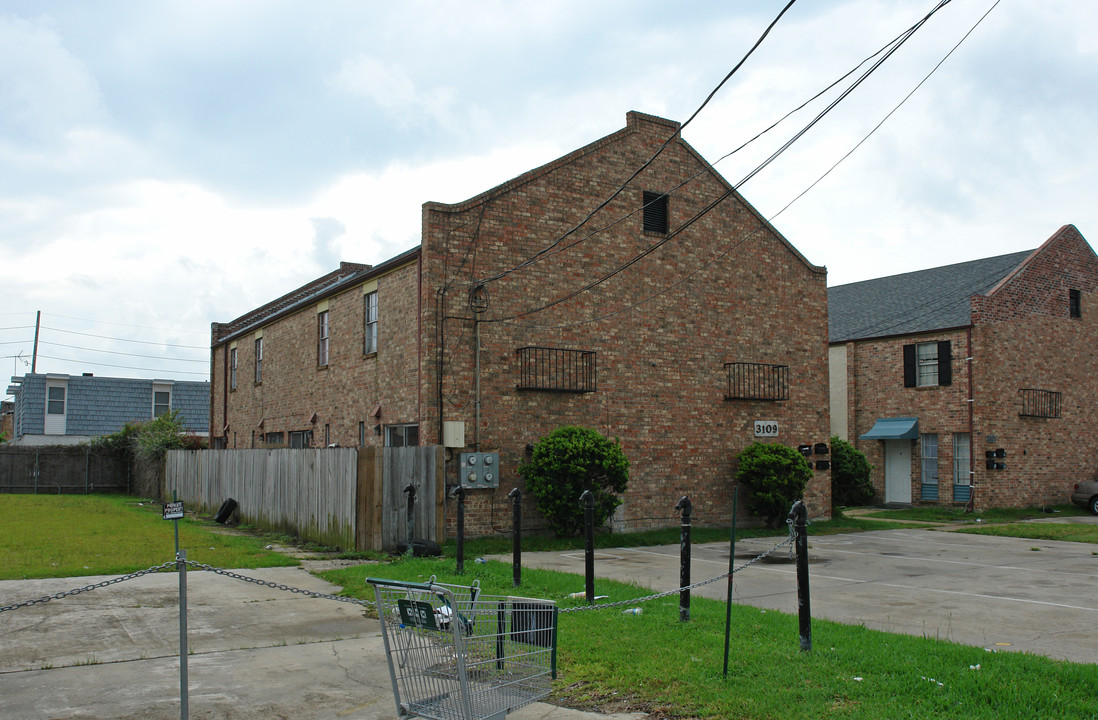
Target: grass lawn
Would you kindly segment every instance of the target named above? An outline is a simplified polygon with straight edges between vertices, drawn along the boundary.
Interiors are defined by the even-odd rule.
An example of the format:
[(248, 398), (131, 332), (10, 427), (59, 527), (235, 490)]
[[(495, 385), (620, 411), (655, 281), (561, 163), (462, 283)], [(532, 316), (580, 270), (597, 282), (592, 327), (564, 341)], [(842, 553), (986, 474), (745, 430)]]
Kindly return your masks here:
[[(624, 615), (617, 609), (561, 613), (559, 637), (559, 673), (553, 700), (565, 705), (609, 711), (644, 710), (658, 717), (736, 718), (746, 720), (789, 718), (922, 718), (995, 719), (1098, 718), (1098, 666), (1068, 663), (1020, 653), (997, 652), (930, 639), (891, 634), (819, 620), (813, 621), (813, 651), (799, 651), (797, 616), (734, 605), (729, 677), (722, 677), (725, 608), (722, 602), (693, 597), (691, 623), (678, 623), (678, 595), (646, 603), (642, 615)], [(467, 564), (465, 575), (456, 576), (451, 558), (403, 560), (382, 566), (361, 566), (320, 573), (325, 579), (343, 586), (348, 595), (373, 599), (372, 587), (365, 583), (366, 576), (422, 581), (435, 574), (440, 582), (467, 584), (478, 578), (485, 593), (555, 599), (563, 609), (584, 604), (566, 597), (584, 584), (581, 576), (524, 568), (522, 588), (513, 591), (509, 563)], [(597, 579), (596, 592), (610, 596), (608, 603), (648, 595), (649, 589)]]
[(995, 508), (973, 513), (965, 513), (962, 509), (937, 506), (916, 507), (900, 509), (883, 509), (871, 511), (860, 517), (872, 519), (889, 519), (948, 524), (953, 523), (962, 525), (982, 523), (1009, 523), (1038, 518), (1065, 517), (1087, 515), (1086, 511), (1071, 505), (1058, 505), (1041, 508)]
[[(0, 580), (123, 574), (175, 560), (174, 522), (162, 520), (162, 505), (150, 501), (115, 495), (40, 495), (0, 494)], [(219, 525), (189, 515), (179, 523), (180, 548), (187, 550), (187, 559), (225, 568), (246, 568), (297, 565), (299, 561), (265, 549), (262, 538), (226, 534), (214, 531)]]

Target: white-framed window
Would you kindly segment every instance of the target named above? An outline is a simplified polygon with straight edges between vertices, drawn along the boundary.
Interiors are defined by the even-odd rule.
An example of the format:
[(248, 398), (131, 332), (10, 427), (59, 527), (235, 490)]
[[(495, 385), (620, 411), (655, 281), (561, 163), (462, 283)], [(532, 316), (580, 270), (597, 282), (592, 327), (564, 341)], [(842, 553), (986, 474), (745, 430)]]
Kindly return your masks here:
[(376, 353), (378, 349), (378, 293), (375, 291), (366, 294), (364, 297), (364, 354)]
[(48, 415), (65, 415), (66, 399), (66, 394), (67, 388), (63, 385), (50, 385), (47, 389), (47, 403), (46, 410)]
[(918, 343), (916, 347), (917, 369), (917, 387), (938, 386), (938, 370), (939, 364), (938, 351), (939, 347), (937, 341), (927, 343)]
[(318, 367), (324, 367), (328, 365), (329, 359), (329, 344), (330, 340), (329, 331), (329, 311), (325, 310), (318, 313), (318, 322), (317, 361)]
[(254, 381), (257, 385), (262, 383), (263, 350), (263, 337), (259, 337), (255, 339), (255, 368)]
[(237, 379), (238, 359), (237, 348), (233, 347), (229, 350), (230, 355), (229, 364), (229, 382), (230, 390), (235, 390), (237, 387)]
[(938, 460), (938, 436), (935, 434), (921, 434), (921, 480), (923, 485), (937, 485), (939, 481)]
[(385, 445), (391, 447), (395, 447), (418, 446), (418, 424), (404, 424), (402, 425), (390, 425), (385, 428)]
[(171, 386), (166, 384), (153, 384), (152, 389), (153, 398), (152, 417), (156, 418), (168, 413), (171, 411)]
[(971, 433), (953, 433), (953, 479), (954, 485), (971, 485)]

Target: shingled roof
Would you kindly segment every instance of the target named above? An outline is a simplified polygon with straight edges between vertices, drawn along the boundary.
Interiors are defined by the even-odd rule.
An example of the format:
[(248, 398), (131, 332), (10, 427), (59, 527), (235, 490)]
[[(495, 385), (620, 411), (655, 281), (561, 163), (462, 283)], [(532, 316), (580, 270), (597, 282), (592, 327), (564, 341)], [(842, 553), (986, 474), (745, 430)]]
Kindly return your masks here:
[(971, 296), (986, 293), (1035, 251), (1029, 250), (1004, 255), (832, 287), (828, 289), (829, 342), (838, 342), (910, 334), (971, 325)]

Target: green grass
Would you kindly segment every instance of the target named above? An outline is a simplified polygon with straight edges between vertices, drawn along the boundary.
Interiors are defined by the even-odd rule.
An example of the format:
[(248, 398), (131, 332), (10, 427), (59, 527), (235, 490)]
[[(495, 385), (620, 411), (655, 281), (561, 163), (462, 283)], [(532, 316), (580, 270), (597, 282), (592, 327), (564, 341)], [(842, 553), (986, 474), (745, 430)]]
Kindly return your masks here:
[[(174, 560), (175, 554), (173, 522), (161, 519), (161, 504), (125, 496), (99, 495), (36, 495), (0, 494), (0, 580), (124, 574)], [(215, 533), (216, 523), (189, 515), (179, 523), (180, 548), (186, 550), (188, 560), (229, 568), (246, 568), (297, 565), (299, 561), (265, 549), (262, 538)]]
[(960, 533), (1045, 540), (1064, 541), (1098, 544), (1098, 525), (1086, 524), (1062, 523), (1017, 523), (1006, 525), (993, 525), (967, 526), (956, 531)]
[[(644, 604), (642, 615), (621, 615), (620, 608), (561, 614), (559, 638), (559, 675), (552, 700), (565, 705), (614, 711), (645, 710), (657, 717), (735, 718), (745, 720), (792, 718), (954, 718), (966, 720), (1072, 718), (1098, 718), (1098, 700), (1092, 691), (1098, 681), (1098, 666), (1069, 663), (1021, 653), (997, 652), (932, 639), (891, 634), (819, 620), (813, 622), (813, 651), (799, 651), (797, 616), (734, 605), (729, 677), (722, 677), (725, 608), (722, 602), (693, 597), (691, 622), (678, 623), (678, 597), (672, 596)], [(439, 581), (466, 584), (477, 578), (485, 592), (555, 599), (563, 609), (583, 604), (566, 596), (583, 586), (582, 576), (524, 568), (522, 588), (513, 591), (509, 563), (466, 564), (466, 574), (457, 576), (451, 559), (401, 560), (385, 566), (355, 567), (320, 573), (326, 580), (344, 586), (346, 594), (373, 599), (372, 588), (364, 582), (367, 575), (422, 581), (435, 574)], [(610, 596), (609, 602), (648, 595), (648, 589), (597, 579), (596, 592)]]
[(960, 508), (951, 508), (938, 506), (926, 507), (916, 507), (901, 509), (882, 509), (871, 512), (861, 517), (914, 521), (926, 523), (942, 523), (975, 524), (979, 518), (981, 523), (1016, 522), (1029, 519), (1086, 515), (1086, 511), (1071, 505), (1058, 505), (1047, 507), (1015, 508), (994, 508), (974, 513), (966, 513)]

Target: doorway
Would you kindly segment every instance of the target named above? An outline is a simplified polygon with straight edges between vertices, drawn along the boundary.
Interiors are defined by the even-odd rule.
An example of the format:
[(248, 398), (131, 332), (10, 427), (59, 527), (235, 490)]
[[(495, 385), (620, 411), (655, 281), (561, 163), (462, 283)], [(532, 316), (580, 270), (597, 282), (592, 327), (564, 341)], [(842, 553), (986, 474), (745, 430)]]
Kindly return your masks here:
[(885, 440), (885, 503), (895, 503), (908, 504), (912, 503), (911, 482), (911, 440)]

